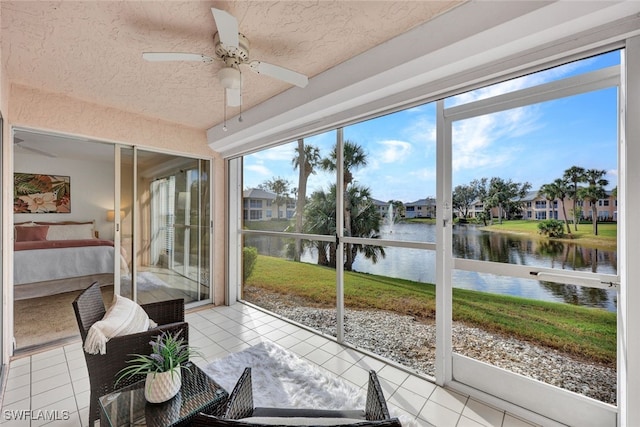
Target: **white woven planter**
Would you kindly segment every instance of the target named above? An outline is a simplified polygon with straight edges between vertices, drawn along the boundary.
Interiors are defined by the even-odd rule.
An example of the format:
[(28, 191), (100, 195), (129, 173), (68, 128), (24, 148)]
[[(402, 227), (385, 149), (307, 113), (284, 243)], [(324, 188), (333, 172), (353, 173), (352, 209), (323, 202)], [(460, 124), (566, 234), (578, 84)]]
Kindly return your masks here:
[(174, 371), (155, 373), (148, 373), (146, 378), (145, 387), (145, 397), (148, 402), (155, 403), (159, 403), (167, 401), (176, 395), (180, 389), (181, 385), (181, 370), (178, 366)]

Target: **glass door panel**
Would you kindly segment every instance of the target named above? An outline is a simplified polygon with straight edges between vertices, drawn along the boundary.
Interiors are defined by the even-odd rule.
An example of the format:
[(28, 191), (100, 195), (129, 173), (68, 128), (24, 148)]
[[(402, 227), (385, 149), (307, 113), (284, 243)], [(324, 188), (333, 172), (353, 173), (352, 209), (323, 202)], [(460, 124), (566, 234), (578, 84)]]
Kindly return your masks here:
[[(120, 177), (119, 175), (120, 200), (118, 208), (111, 214), (114, 218), (116, 229), (115, 235), (118, 236), (117, 230), (119, 229), (119, 236), (120, 252), (121, 256), (119, 266), (120, 294), (129, 298), (134, 298), (134, 283), (131, 278), (135, 276), (134, 249), (134, 185), (134, 150), (130, 147), (122, 147), (116, 146), (116, 150), (120, 151), (120, 161), (119, 166), (116, 162), (116, 168), (119, 168)], [(114, 213), (119, 210), (119, 219)]]
[(160, 153), (137, 150), (137, 204), (139, 208), (139, 238), (136, 281), (138, 298), (141, 302), (154, 301), (171, 298), (184, 298), (187, 303), (209, 299), (210, 294), (209, 273), (210, 254), (209, 250), (210, 226), (209, 161)]

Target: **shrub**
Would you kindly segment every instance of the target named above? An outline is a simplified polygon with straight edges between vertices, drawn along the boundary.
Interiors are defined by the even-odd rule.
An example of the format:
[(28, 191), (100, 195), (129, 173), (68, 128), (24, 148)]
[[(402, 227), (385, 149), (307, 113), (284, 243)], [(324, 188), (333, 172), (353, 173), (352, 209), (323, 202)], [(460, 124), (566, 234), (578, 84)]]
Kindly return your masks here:
[(546, 220), (538, 222), (538, 230), (539, 234), (545, 235), (549, 237), (562, 237), (564, 233), (564, 225), (562, 221), (554, 219), (550, 219)]
[(243, 248), (243, 283), (249, 278), (253, 271), (258, 256), (258, 252), (256, 247), (251, 247), (247, 246)]

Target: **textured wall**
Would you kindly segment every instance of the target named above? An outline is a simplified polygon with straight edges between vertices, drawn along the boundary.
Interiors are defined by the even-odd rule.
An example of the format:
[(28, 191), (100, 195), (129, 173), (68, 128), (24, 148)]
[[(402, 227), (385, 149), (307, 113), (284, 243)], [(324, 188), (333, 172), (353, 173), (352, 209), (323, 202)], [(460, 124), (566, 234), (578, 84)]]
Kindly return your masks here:
[[(206, 142), (206, 134), (204, 130), (198, 130), (83, 101), (58, 94), (49, 93), (19, 85), (12, 85), (10, 91), (9, 112), (5, 118), (11, 125), (86, 137), (99, 141), (118, 142), (150, 148), (155, 148), (185, 154), (199, 155), (213, 160), (214, 174), (212, 193), (214, 197), (214, 272), (213, 277), (215, 301), (218, 305), (224, 302), (224, 185), (223, 161), (220, 156), (209, 148)], [(7, 167), (11, 165), (11, 160), (2, 162)], [(12, 197), (8, 197), (4, 200), (12, 201)]]
[(10, 90), (10, 109), (8, 115), (12, 125), (17, 125), (87, 137), (99, 140), (124, 143), (213, 157), (214, 153), (206, 144), (206, 136), (204, 131), (185, 127), (171, 123), (71, 98), (64, 95), (44, 92), (39, 90), (14, 84)]

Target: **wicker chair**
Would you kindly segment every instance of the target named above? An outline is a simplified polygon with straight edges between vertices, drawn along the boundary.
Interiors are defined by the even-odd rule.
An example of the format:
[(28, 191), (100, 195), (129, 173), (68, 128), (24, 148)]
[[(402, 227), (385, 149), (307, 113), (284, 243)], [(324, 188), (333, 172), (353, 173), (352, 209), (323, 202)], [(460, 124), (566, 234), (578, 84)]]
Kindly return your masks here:
[[(163, 331), (170, 331), (174, 333), (182, 331), (181, 335), (188, 343), (188, 325), (184, 320), (184, 300), (178, 299), (141, 305), (149, 317), (157, 323), (158, 327), (147, 331), (123, 336), (113, 337), (107, 342), (105, 355), (84, 353), (89, 375), (91, 395), (90, 400), (89, 425), (93, 427), (95, 420), (100, 419), (98, 398), (114, 390), (118, 372), (126, 366), (131, 354), (150, 354), (151, 350), (149, 343), (153, 338)], [(72, 303), (80, 331), (83, 345), (91, 325), (102, 319), (106, 312), (99, 284), (95, 282), (83, 292)], [(124, 379), (118, 383), (118, 387), (124, 387), (144, 378), (140, 376)]]
[[(253, 396), (251, 376), (251, 368), (247, 367), (242, 374), (228, 399), (224, 415), (220, 417), (199, 413), (192, 422), (191, 426), (200, 427), (223, 426), (254, 426), (279, 425), (277, 419), (282, 418), (294, 418), (307, 421), (303, 425), (328, 425), (321, 419), (352, 419), (350, 423), (344, 425), (363, 427), (367, 426), (386, 427), (399, 427), (402, 423), (396, 418), (391, 418), (375, 371), (369, 371), (369, 380), (365, 410), (338, 410), (291, 408), (262, 408), (253, 406)], [(293, 425), (288, 422), (282, 422), (283, 425)], [(275, 418), (266, 422), (265, 419)]]

